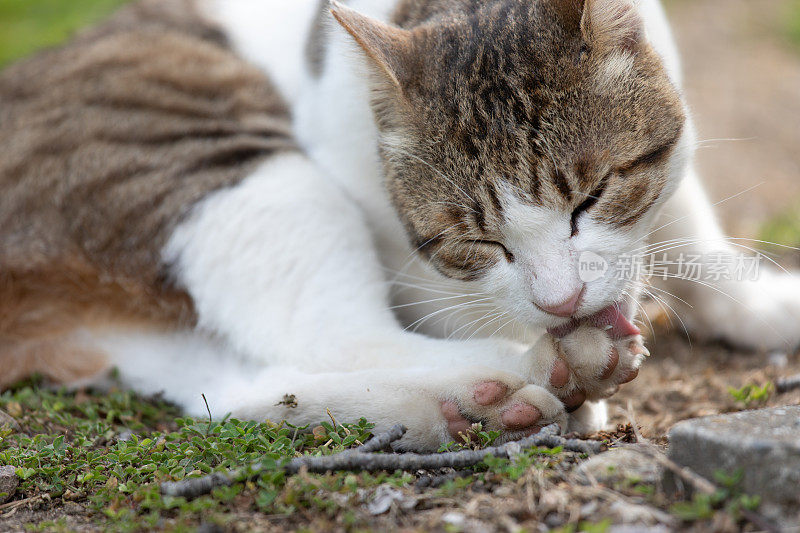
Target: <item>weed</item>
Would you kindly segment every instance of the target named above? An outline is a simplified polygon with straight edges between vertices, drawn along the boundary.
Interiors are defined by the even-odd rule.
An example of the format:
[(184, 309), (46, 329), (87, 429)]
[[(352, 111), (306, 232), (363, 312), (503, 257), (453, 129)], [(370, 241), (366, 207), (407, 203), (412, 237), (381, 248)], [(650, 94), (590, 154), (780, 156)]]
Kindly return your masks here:
[(459, 433), (460, 441), (452, 441), (442, 444), (438, 449), (438, 453), (457, 451), (467, 449), (482, 449), (493, 445), (501, 433), (497, 431), (484, 431), (482, 424), (479, 422), (472, 425), (468, 434)]
[(773, 384), (769, 382), (762, 386), (759, 386), (755, 384), (747, 384), (738, 389), (731, 387), (728, 388), (728, 392), (736, 401), (741, 403), (748, 407), (752, 405), (764, 403), (769, 399), (774, 389)]
[(676, 503), (671, 508), (671, 512), (680, 519), (689, 522), (712, 519), (718, 511), (726, 512), (736, 520), (740, 520), (742, 510), (756, 511), (760, 504), (760, 497), (744, 494), (740, 489), (743, 473), (740, 469), (731, 474), (720, 471), (715, 472), (715, 478), (720, 488), (712, 494), (696, 493), (690, 501)]

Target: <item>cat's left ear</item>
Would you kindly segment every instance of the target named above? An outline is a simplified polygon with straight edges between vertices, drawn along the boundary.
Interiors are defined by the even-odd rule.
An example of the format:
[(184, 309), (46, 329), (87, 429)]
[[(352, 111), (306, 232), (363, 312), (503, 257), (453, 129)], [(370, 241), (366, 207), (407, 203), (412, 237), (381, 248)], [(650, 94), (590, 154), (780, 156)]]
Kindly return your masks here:
[(581, 31), (587, 42), (606, 50), (622, 49), (631, 51), (635, 51), (645, 40), (644, 22), (635, 5), (635, 0), (585, 0), (581, 22)]
[(332, 0), (330, 4), (330, 9), (333, 16), (351, 36), (392, 84), (399, 88), (402, 82), (408, 75), (408, 57), (412, 41), (410, 32), (406, 30), (387, 24), (362, 14), (336, 1)]

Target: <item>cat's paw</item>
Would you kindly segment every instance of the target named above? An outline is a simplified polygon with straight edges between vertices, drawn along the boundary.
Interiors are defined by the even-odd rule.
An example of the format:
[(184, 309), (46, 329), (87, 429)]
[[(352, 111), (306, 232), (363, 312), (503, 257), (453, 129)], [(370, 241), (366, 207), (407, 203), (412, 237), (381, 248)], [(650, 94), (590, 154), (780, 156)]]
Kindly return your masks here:
[(446, 425), (447, 436), (452, 440), (462, 441), (463, 436), (468, 436), (473, 424), (480, 422), (483, 429), (501, 432), (500, 442), (518, 439), (537, 432), (543, 427), (557, 422), (562, 428), (566, 428), (566, 414), (561, 401), (544, 388), (526, 383), (523, 379), (511, 374), (482, 369), (464, 374), (462, 383), (455, 383), (440, 396), (440, 413)]
[[(639, 368), (647, 352), (640, 335), (631, 335), (621, 338), (615, 338), (604, 329), (583, 324), (562, 337), (545, 335), (534, 348), (532, 356), (535, 360), (532, 382), (541, 384), (562, 400), (568, 413), (574, 411), (587, 400), (596, 400), (606, 398), (614, 394), (620, 385), (630, 382), (638, 376)], [(543, 376), (547, 377), (547, 382), (543, 382)]]
[(574, 395), (573, 390), (581, 391), (587, 400), (595, 400), (609, 397), (614, 394), (620, 385), (628, 383), (637, 377), (642, 362), (647, 353), (641, 335), (628, 336), (621, 339), (615, 339), (604, 330), (593, 326), (581, 325), (576, 330), (560, 339), (556, 339), (560, 362), (569, 368), (570, 378), (560, 389), (566, 394)]

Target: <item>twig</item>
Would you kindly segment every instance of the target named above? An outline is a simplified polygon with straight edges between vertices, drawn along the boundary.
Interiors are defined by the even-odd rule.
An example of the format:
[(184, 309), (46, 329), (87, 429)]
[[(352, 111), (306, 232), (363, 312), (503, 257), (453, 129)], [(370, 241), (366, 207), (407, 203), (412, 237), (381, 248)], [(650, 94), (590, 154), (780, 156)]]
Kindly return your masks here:
[(648, 443), (637, 449), (635, 451), (643, 452), (684, 481), (688, 483), (700, 492), (707, 494), (712, 494), (716, 492), (717, 488), (714, 484), (687, 467), (682, 467), (670, 459), (655, 445)]
[(390, 444), (400, 439), (406, 433), (406, 428), (401, 425), (395, 425), (385, 432), (372, 438), (358, 448), (352, 450), (362, 453), (371, 453), (383, 450), (389, 447)]
[(628, 399), (627, 406), (627, 411), (623, 411), (628, 418), (637, 443), (642, 442), (650, 443), (649, 440), (643, 438), (638, 428), (637, 423), (635, 419), (635, 413), (632, 401)]
[(166, 482), (161, 484), (161, 493), (168, 496), (180, 496), (189, 499), (211, 493), (215, 488), (232, 485), (235, 480), (233, 476), (219, 472), (216, 472), (209, 475), (197, 478), (192, 478), (177, 482)]
[(788, 377), (780, 378), (775, 381), (775, 388), (778, 393), (785, 393), (796, 389), (800, 389), (800, 374)]
[[(552, 425), (544, 428), (538, 433), (521, 440), (479, 450), (464, 450), (444, 453), (424, 454), (377, 454), (372, 452), (384, 449), (404, 435), (407, 429), (399, 424), (359, 447), (329, 456), (305, 456), (295, 458), (281, 466), (290, 475), (303, 470), (319, 473), (331, 471), (366, 471), (395, 470), (414, 471), (422, 469), (463, 468), (473, 466), (488, 456), (509, 458), (526, 449), (538, 446), (552, 448), (561, 446), (566, 450), (589, 454), (599, 453), (606, 448), (600, 441), (587, 441), (576, 439), (566, 439), (557, 435), (558, 425)], [(265, 467), (260, 463), (254, 463), (247, 469), (243, 469), (226, 474), (216, 473), (203, 477), (163, 483), (161, 487), (162, 494), (190, 498), (209, 493), (216, 487), (228, 486), (237, 481), (256, 476)]]
[(767, 519), (761, 515), (748, 509), (741, 509), (742, 515), (754, 525), (763, 531), (770, 533), (781, 533), (781, 530)]
[(208, 402), (206, 398), (204, 393), (202, 393), (201, 396), (205, 404), (207, 411), (209, 419), (209, 423), (211, 423), (213, 419)]
[(40, 494), (26, 498), (5, 503), (5, 504), (0, 505), (0, 511), (4, 511), (7, 509), (14, 509), (25, 504), (34, 502), (35, 501), (41, 499), (49, 498), (49, 495), (44, 495)]

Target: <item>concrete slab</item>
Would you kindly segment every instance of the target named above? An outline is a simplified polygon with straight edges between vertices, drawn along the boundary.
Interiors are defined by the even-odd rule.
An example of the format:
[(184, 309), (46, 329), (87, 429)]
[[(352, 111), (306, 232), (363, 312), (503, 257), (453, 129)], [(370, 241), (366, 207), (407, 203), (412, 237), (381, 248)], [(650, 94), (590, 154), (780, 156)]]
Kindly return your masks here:
[(744, 492), (761, 496), (763, 514), (780, 519), (782, 524), (800, 524), (800, 406), (790, 406), (719, 415), (689, 420), (678, 423), (669, 431), (669, 457), (680, 465), (689, 467), (702, 476), (713, 481), (715, 472), (720, 471), (730, 474), (741, 468), (743, 475), (742, 488)]

